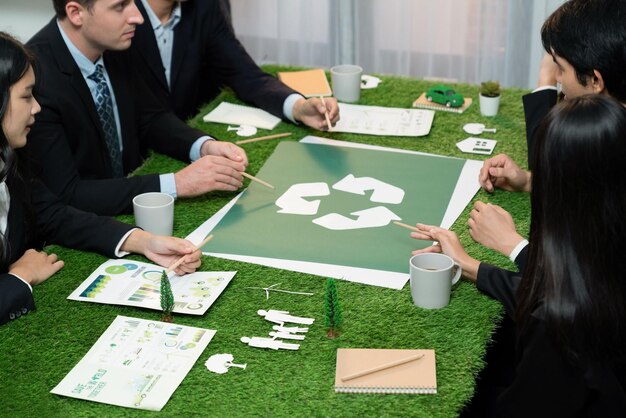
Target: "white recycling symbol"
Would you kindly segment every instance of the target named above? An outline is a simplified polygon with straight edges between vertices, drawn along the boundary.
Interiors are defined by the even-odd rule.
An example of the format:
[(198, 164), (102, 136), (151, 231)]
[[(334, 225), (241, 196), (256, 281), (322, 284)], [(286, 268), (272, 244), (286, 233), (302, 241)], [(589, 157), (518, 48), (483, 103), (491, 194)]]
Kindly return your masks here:
[[(313, 219), (313, 223), (331, 230), (346, 230), (387, 226), (393, 220), (402, 220), (399, 216), (385, 206), (376, 206), (349, 214), (357, 217), (355, 219), (336, 213), (332, 213)], [(322, 200), (308, 200), (304, 197), (321, 197), (330, 195), (328, 184), (321, 182), (313, 183), (299, 183), (293, 185), (274, 202), (280, 209), (277, 213), (303, 215), (316, 215)], [(402, 189), (371, 177), (356, 177), (350, 173), (331, 187), (336, 190), (365, 196), (366, 191), (373, 190), (369, 200), (376, 203), (393, 204), (398, 204), (402, 202), (405, 193)]]

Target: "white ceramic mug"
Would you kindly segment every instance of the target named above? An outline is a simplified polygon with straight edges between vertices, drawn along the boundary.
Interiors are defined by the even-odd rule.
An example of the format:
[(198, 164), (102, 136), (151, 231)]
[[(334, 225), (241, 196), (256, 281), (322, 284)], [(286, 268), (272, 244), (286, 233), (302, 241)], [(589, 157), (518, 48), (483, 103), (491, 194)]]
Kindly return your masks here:
[(145, 230), (154, 234), (159, 235), (171, 236), (173, 229), (174, 207), (174, 198), (169, 194), (157, 192), (149, 192), (138, 195), (133, 198), (133, 205), (136, 225)]
[(448, 256), (440, 253), (424, 253), (412, 256), (409, 263), (410, 271), (410, 286), (412, 298), (415, 305), (423, 308), (430, 309), (442, 308), (449, 304), (452, 285), (456, 284), (460, 278), (462, 271), (461, 267)]
[(360, 98), (361, 82), (361, 76), (363, 72), (362, 67), (355, 65), (338, 65), (330, 68), (331, 75), (333, 95), (338, 101), (350, 103), (358, 102)]

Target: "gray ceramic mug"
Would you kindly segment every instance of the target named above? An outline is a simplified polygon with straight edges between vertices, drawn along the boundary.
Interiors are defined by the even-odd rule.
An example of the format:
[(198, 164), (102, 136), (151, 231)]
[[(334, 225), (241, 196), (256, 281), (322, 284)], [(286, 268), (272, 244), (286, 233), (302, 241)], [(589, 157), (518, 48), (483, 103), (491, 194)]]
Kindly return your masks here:
[(337, 65), (330, 69), (331, 74), (333, 95), (338, 101), (350, 103), (358, 102), (360, 98), (361, 82), (361, 76), (363, 72), (362, 67), (355, 65)]
[(157, 192), (149, 192), (135, 196), (133, 200), (133, 205), (136, 225), (148, 232), (158, 235), (172, 236), (173, 228), (174, 206), (174, 198), (169, 194)]
[(409, 263), (410, 271), (410, 286), (412, 298), (415, 305), (423, 308), (430, 309), (442, 308), (449, 304), (452, 285), (456, 284), (460, 278), (462, 271), (461, 267), (452, 260), (449, 256), (438, 253), (425, 253), (412, 256)]

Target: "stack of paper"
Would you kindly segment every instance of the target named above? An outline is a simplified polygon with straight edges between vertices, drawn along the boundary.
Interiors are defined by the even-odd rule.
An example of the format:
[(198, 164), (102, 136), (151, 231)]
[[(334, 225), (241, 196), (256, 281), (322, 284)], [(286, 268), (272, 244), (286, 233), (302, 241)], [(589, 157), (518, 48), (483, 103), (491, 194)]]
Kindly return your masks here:
[(248, 125), (263, 129), (274, 129), (281, 119), (261, 109), (252, 107), (234, 104), (226, 102), (222, 102), (212, 111), (203, 117), (203, 121), (227, 124)]

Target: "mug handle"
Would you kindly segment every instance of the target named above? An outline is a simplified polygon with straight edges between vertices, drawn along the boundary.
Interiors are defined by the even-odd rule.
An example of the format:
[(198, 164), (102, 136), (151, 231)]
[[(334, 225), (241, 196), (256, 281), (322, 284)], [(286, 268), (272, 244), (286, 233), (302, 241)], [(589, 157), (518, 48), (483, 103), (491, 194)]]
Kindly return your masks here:
[(456, 272), (452, 279), (452, 281), (451, 285), (455, 285), (459, 280), (461, 276), (462, 272), (462, 268), (461, 267), (458, 263), (454, 263), (456, 268)]

